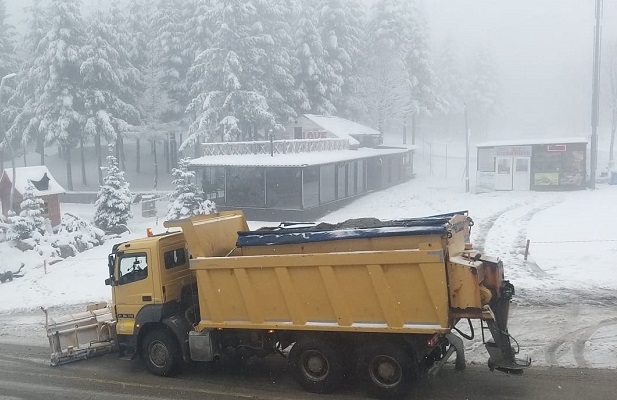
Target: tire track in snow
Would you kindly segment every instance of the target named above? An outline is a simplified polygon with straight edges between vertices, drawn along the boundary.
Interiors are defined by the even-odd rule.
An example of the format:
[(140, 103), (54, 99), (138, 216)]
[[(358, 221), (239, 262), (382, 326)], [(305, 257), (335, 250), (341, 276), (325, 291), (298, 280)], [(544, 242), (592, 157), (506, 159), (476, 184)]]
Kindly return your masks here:
[(558, 366), (560, 358), (567, 354), (569, 349), (571, 349), (575, 361), (578, 367), (583, 368), (591, 367), (585, 358), (585, 345), (591, 338), (595, 332), (601, 328), (610, 326), (617, 325), (617, 318), (612, 318), (604, 320), (595, 325), (575, 330), (564, 335), (550, 342), (545, 349), (545, 360), (550, 365)]
[[(490, 253), (494, 255), (499, 255), (510, 268), (514, 267), (518, 269), (523, 269), (540, 279), (547, 278), (549, 275), (536, 264), (532, 262), (524, 262), (523, 257), (528, 227), (529, 223), (535, 214), (551, 207), (559, 203), (560, 201), (551, 200), (534, 207), (534, 204), (517, 204), (504, 210), (496, 218), (488, 220), (489, 224), (484, 239), (484, 246), (488, 248)], [(515, 237), (508, 242), (509, 237)]]
[(473, 243), (475, 248), (484, 253), (484, 248), (487, 236), (493, 227), (495, 223), (503, 214), (520, 207), (520, 204), (514, 204), (504, 209), (490, 215), (486, 218), (481, 220), (472, 230), (478, 233), (474, 236)]

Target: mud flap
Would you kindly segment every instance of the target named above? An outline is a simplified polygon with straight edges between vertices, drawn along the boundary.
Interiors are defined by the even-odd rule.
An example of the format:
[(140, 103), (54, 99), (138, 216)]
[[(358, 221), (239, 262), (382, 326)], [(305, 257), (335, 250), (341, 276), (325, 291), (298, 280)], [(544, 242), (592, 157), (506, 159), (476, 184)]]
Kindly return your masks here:
[(46, 316), (46, 321), (45, 325), (51, 349), (51, 365), (56, 366), (113, 352), (117, 350), (116, 323), (112, 316), (111, 310), (105, 303), (91, 306), (84, 312), (61, 316), (54, 319), (49, 318), (47, 310), (42, 308)]
[(451, 333), (445, 335), (446, 339), (449, 341), (450, 345), (446, 353), (442, 359), (434, 363), (432, 367), (428, 371), (428, 375), (434, 378), (448, 361), (453, 354), (456, 353), (455, 368), (457, 371), (461, 371), (466, 368), (466, 364), (464, 350), (464, 344), (461, 338)]

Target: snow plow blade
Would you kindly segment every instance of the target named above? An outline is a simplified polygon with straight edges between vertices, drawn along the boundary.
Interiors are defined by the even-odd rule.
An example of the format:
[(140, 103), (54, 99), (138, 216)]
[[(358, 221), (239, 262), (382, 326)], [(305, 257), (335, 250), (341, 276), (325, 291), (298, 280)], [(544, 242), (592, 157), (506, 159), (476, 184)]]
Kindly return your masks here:
[(53, 319), (49, 318), (47, 310), (43, 308), (46, 316), (46, 321), (45, 325), (51, 349), (51, 365), (56, 366), (109, 353), (116, 351), (116, 322), (113, 318), (111, 310), (106, 303), (99, 303), (87, 306), (87, 311), (78, 313), (65, 315)]

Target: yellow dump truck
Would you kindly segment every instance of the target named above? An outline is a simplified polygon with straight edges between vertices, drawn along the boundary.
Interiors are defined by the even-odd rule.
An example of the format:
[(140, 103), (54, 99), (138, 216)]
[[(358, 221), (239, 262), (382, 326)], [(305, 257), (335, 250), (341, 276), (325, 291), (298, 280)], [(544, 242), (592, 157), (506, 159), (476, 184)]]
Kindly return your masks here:
[[(120, 348), (123, 358), (140, 357), (152, 374), (172, 376), (184, 361), (238, 362), (253, 356), (286, 355), (295, 380), (306, 390), (321, 393), (334, 391), (352, 372), (363, 376), (369, 392), (379, 397), (399, 397), (405, 395), (420, 376), (437, 370), (456, 352), (456, 369), (465, 368), (462, 340), (453, 331), (467, 338), (473, 330), (464, 333), (455, 328), (458, 321), (477, 318), (493, 337), (486, 342), (490, 368), (517, 373), (529, 366), (530, 360), (517, 360), (507, 327), (509, 304), (515, 288), (504, 278), (502, 262), (477, 252), (468, 244), (472, 222), (464, 212), (413, 219), (382, 221), (374, 219), (349, 220), (341, 224), (290, 224), (250, 231), (242, 213), (235, 211), (164, 223), (172, 231), (115, 245), (109, 257), (109, 279), (113, 295), (112, 318), (101, 316), (101, 310), (89, 310), (89, 314), (47, 323), (54, 365), (100, 353), (102, 348)], [(86, 342), (77, 339), (90, 328), (95, 330)], [(80, 326), (72, 321), (89, 321)]]

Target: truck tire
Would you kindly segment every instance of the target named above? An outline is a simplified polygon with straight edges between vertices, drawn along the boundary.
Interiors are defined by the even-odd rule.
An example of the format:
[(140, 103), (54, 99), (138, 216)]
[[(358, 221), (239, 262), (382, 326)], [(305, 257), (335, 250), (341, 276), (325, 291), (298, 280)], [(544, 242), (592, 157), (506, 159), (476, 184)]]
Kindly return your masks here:
[(331, 343), (319, 337), (304, 337), (294, 344), (289, 354), (288, 360), (292, 375), (298, 384), (306, 390), (315, 393), (330, 393), (338, 389), (342, 382), (345, 375), (344, 361), (341, 352)]
[(419, 375), (419, 370), (410, 352), (403, 346), (391, 343), (381, 343), (368, 346), (362, 349), (363, 357), (362, 355), (361, 372), (367, 385), (367, 390), (370, 395), (383, 399), (402, 398), (407, 396), (411, 390)]
[(172, 376), (176, 374), (180, 365), (181, 355), (177, 341), (171, 333), (164, 329), (156, 329), (147, 333), (141, 344), (141, 355), (148, 370), (155, 375), (164, 376)]

